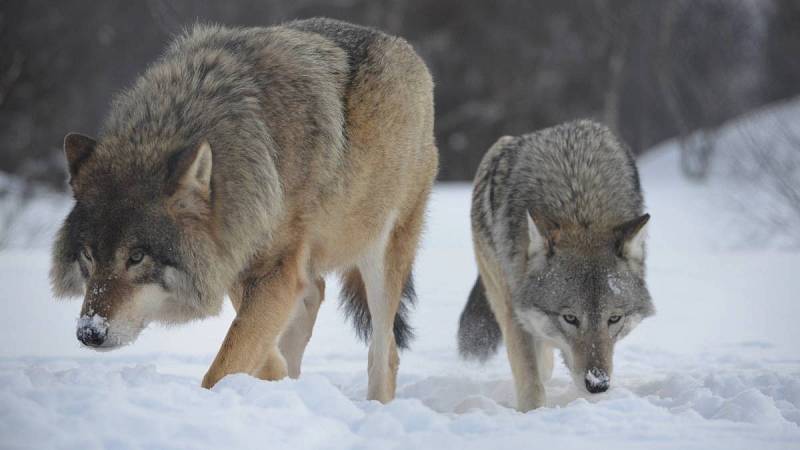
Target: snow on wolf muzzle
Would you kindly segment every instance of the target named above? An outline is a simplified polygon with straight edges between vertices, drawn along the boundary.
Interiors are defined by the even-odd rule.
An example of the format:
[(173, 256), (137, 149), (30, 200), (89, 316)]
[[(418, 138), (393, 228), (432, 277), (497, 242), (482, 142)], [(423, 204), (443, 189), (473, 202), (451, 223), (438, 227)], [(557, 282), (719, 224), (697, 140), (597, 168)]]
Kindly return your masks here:
[(610, 378), (606, 372), (597, 368), (592, 368), (586, 371), (585, 380), (586, 389), (591, 393), (598, 393), (605, 392), (608, 388), (610, 384)]
[(105, 341), (108, 330), (108, 323), (106, 319), (98, 315), (91, 315), (93, 316), (84, 315), (78, 319), (76, 335), (79, 341), (86, 346), (95, 347), (101, 346)]

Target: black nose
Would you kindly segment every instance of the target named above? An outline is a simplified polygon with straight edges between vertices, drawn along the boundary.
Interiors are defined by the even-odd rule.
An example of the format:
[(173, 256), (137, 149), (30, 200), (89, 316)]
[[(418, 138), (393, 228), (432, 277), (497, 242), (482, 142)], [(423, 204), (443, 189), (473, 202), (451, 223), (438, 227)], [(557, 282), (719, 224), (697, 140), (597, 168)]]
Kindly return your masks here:
[(592, 368), (587, 371), (585, 378), (585, 384), (587, 391), (593, 394), (607, 391), (610, 383), (610, 378), (606, 372), (597, 368)]
[(98, 329), (94, 327), (79, 327), (77, 330), (77, 337), (80, 342), (87, 346), (93, 347), (97, 347), (101, 346), (104, 342), (106, 337), (106, 332)]

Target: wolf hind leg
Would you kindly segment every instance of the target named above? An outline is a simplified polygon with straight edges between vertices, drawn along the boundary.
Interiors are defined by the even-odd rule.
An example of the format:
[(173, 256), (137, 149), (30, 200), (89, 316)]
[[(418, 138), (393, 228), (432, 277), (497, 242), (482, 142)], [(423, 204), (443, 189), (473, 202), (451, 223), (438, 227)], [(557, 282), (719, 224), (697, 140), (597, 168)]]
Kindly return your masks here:
[[(368, 379), (368, 399), (373, 399), (385, 403), (393, 399), (395, 394), (397, 373), (399, 365), (397, 346), (407, 347), (411, 334), (405, 317), (408, 305), (400, 302), (412, 303), (414, 299), (412, 275), (412, 267), (421, 232), (429, 189), (419, 193), (414, 205), (405, 217), (395, 223), (386, 237), (385, 250), (380, 254), (374, 254), (359, 267), (367, 293), (367, 301), (371, 318), (371, 338), (369, 348)], [(401, 320), (396, 320), (399, 311)]]
[(307, 345), (310, 340), (320, 306), (324, 298), (325, 283), (322, 278), (318, 278), (308, 289), (301, 301), (297, 302), (289, 323), (280, 338), (278, 347), (287, 364), (289, 378), (299, 378), (301, 371), (302, 358)]
[(391, 235), (390, 231), (394, 223), (394, 218), (390, 218), (377, 242), (357, 267), (363, 281), (370, 320), (368, 367), (368, 400), (377, 400), (385, 404), (393, 399), (396, 386), (396, 375), (399, 363), (394, 329), (394, 320), (400, 305), (402, 285), (391, 277), (387, 262), (389, 259), (387, 242)]
[(365, 287), (371, 327), (369, 344), (368, 365), (368, 387), (367, 398), (385, 403), (393, 400), (396, 384), (396, 374), (399, 363), (393, 326), (395, 316), (399, 307), (400, 299), (400, 289), (387, 280), (383, 254), (367, 257), (359, 267), (359, 271), (362, 277)]

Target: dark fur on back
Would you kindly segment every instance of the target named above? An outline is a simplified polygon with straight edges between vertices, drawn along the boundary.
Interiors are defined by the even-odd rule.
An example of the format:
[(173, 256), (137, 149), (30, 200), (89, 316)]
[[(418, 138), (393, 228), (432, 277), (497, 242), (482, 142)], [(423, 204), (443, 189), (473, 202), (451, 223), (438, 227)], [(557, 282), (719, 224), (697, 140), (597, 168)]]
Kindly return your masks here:
[[(370, 58), (370, 48), (378, 42), (395, 39), (373, 28), (349, 24), (329, 19), (314, 18), (288, 23), (286, 27), (317, 34), (331, 41), (346, 52), (349, 69), (348, 81), (351, 87), (362, 65)], [(367, 302), (365, 287), (359, 272), (355, 269), (342, 277), (341, 304), (346, 316), (351, 320), (356, 333), (361, 340), (368, 342), (372, 331), (371, 318)], [(411, 275), (410, 273), (403, 287), (401, 301), (395, 319), (393, 329), (397, 346), (402, 349), (407, 349), (414, 332), (408, 322), (409, 307), (414, 303), (416, 296)]]
[(458, 348), (460, 356), (465, 359), (473, 359), (484, 362), (496, 353), (502, 338), (502, 334), (498, 323), (490, 307), (480, 276), (478, 276), (469, 296), (468, 301), (460, 317), (458, 333)]
[[(357, 336), (365, 343), (369, 341), (372, 332), (371, 317), (368, 306), (365, 287), (360, 274), (356, 269), (345, 274), (342, 278), (342, 288), (340, 294), (340, 307), (344, 310), (346, 317), (351, 320)], [(393, 330), (397, 347), (401, 349), (407, 349), (414, 336), (413, 329), (410, 325), (408, 319), (410, 308), (416, 302), (416, 294), (412, 277), (410, 273), (403, 287), (401, 301), (394, 322)]]
[(367, 58), (369, 47), (376, 39), (390, 37), (379, 31), (368, 27), (344, 23), (339, 21), (325, 18), (313, 18), (304, 20), (292, 22), (285, 26), (302, 31), (316, 33), (332, 41), (346, 52), (350, 69), (349, 79), (351, 83), (359, 67)]

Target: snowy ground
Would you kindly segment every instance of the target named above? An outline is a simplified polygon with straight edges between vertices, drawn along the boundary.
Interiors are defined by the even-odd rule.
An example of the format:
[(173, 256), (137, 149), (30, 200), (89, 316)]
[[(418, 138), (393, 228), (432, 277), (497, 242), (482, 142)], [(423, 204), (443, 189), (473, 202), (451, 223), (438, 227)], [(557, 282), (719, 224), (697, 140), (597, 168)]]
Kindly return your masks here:
[[(263, 382), (241, 374), (227, 377), (211, 391), (200, 389), (200, 382), (233, 316), (229, 306), (220, 317), (176, 329), (148, 328), (134, 345), (109, 354), (80, 349), (73, 332), (80, 302), (55, 302), (48, 291), (48, 239), (31, 243), (15, 238), (0, 259), (0, 448), (440, 448), (724, 448), (800, 448), (800, 327), (800, 252), (725, 245), (737, 235), (714, 187), (685, 182), (678, 173), (676, 147), (667, 145), (647, 155), (639, 164), (651, 220), (649, 246), (649, 283), (658, 311), (617, 347), (611, 391), (597, 395), (579, 394), (561, 364), (547, 387), (548, 407), (525, 414), (516, 413), (510, 373), (505, 357), (497, 357), (484, 367), (459, 361), (454, 348), (457, 319), (476, 274), (469, 237), (469, 185), (438, 185), (431, 203), (428, 230), (416, 266), (419, 300), (413, 319), (418, 334), (411, 350), (402, 354), (397, 400), (386, 406), (366, 401), (366, 352), (336, 309), (336, 283), (331, 281), (299, 381)], [(32, 208), (49, 229), (69, 206), (68, 199), (47, 199)]]

